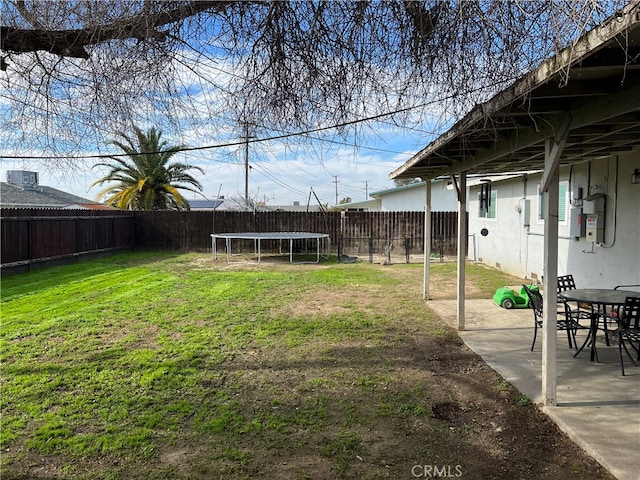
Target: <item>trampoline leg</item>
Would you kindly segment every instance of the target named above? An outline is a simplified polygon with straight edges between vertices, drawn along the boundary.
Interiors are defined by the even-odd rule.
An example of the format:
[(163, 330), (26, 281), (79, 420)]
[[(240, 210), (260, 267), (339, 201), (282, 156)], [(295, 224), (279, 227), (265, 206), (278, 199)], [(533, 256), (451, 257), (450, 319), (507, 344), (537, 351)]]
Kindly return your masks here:
[(257, 248), (258, 260), (258, 264), (260, 264), (261, 260), (261, 241), (259, 238), (257, 241)]

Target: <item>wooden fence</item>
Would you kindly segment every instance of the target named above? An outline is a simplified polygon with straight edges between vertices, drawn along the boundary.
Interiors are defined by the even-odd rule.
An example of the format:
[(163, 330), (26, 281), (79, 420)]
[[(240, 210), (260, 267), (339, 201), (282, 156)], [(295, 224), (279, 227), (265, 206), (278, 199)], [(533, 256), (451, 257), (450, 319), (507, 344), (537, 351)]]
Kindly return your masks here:
[(17, 273), (41, 266), (59, 263), (68, 263), (115, 251), (134, 248), (133, 221), (135, 216), (130, 212), (110, 211), (49, 209), (1, 209), (0, 214), (0, 249), (2, 273)]
[[(0, 214), (2, 273), (14, 270), (23, 271), (42, 264), (76, 261), (94, 255), (116, 250), (137, 248), (205, 252), (212, 250), (210, 233), (251, 232), (308, 232), (329, 234), (332, 253), (348, 255), (384, 255), (405, 256), (423, 253), (424, 231), (424, 212), (229, 212), (225, 211), (155, 212), (138, 212), (36, 209), (1, 209)], [(432, 212), (432, 252), (446, 255), (454, 253), (457, 247), (457, 212)], [(216, 247), (223, 250), (225, 246), (221, 243)], [(267, 242), (264, 247), (267, 252), (270, 246)]]
[[(211, 251), (211, 233), (250, 232), (302, 232), (327, 233), (334, 239), (339, 212), (324, 213), (318, 212), (236, 212), (226, 211), (152, 212), (135, 212), (135, 231), (136, 247), (166, 249), (184, 251)], [(220, 248), (224, 248), (221, 242)]]
[[(368, 255), (371, 260), (374, 255), (384, 255), (391, 261), (391, 256), (404, 256), (408, 262), (409, 255), (424, 254), (424, 212), (348, 212), (341, 220), (340, 232), (338, 236), (337, 251), (348, 255)], [(457, 212), (432, 212), (431, 221), (431, 250), (441, 255), (455, 254), (457, 247)]]

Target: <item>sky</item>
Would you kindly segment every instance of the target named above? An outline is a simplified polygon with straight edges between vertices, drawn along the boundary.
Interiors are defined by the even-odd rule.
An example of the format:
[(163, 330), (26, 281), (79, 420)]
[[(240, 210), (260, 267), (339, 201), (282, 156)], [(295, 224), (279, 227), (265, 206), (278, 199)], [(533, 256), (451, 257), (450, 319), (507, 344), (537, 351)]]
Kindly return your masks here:
[[(249, 163), (248, 187), (249, 197), (270, 206), (299, 204), (333, 205), (346, 198), (356, 201), (368, 200), (370, 193), (396, 186), (387, 176), (434, 139), (434, 127), (428, 128), (422, 117), (409, 119), (408, 126), (399, 126), (386, 117), (358, 124), (345, 138), (329, 125), (310, 127), (309, 133), (273, 131), (263, 125), (256, 125), (247, 149), (242, 140), (245, 133), (241, 125), (224, 115), (224, 105), (215, 105), (219, 94), (215, 87), (225, 83), (230, 66), (220, 67), (221, 61), (213, 68), (209, 65), (183, 61), (192, 65), (190, 72), (174, 69), (181, 76), (190, 109), (182, 113), (184, 129), (163, 131), (163, 138), (170, 145), (184, 145), (192, 149), (175, 155), (174, 160), (200, 167), (205, 174), (192, 170), (192, 174), (202, 185), (204, 198), (213, 199), (223, 195), (227, 200), (245, 198), (245, 154)], [(108, 145), (108, 141), (116, 138), (113, 127), (106, 125), (101, 128), (99, 144), (78, 141), (80, 153), (68, 166), (54, 167), (55, 162), (44, 158), (49, 152), (26, 147), (35, 144), (27, 139), (41, 134), (37, 131), (3, 129), (0, 136), (0, 168), (0, 178), (5, 182), (7, 170), (38, 171), (40, 184), (52, 187), (92, 200), (105, 185), (91, 186), (106, 173), (106, 169), (94, 166), (105, 159), (85, 158), (90, 156), (121, 153), (118, 148)], [(87, 120), (76, 110), (80, 102), (71, 100), (66, 110), (60, 106), (62, 120), (80, 123)], [(136, 125), (145, 130), (155, 125), (152, 118)], [(13, 139), (26, 137), (25, 147), (21, 149)], [(191, 192), (183, 192), (188, 200), (203, 198)], [(200, 74), (193, 78), (193, 65), (198, 65)], [(210, 84), (201, 81), (210, 78)]]
[[(169, 145), (185, 145), (189, 150), (174, 155), (174, 160), (202, 168), (204, 175), (194, 170), (192, 174), (203, 186), (203, 195), (210, 200), (219, 196), (242, 199), (245, 194), (245, 155), (249, 163), (248, 190), (250, 199), (270, 205), (291, 205), (295, 202), (333, 205), (346, 198), (356, 201), (367, 200), (369, 193), (395, 187), (388, 175), (433, 140), (443, 129), (441, 115), (430, 107), (408, 111), (405, 124), (393, 122), (386, 112), (372, 112), (374, 120), (358, 123), (362, 116), (354, 115), (354, 125), (348, 130), (341, 131), (330, 124), (308, 126), (306, 131), (278, 131), (256, 121), (249, 133), (248, 148), (243, 139), (246, 134), (242, 125), (227, 113), (228, 109), (219, 99), (218, 87), (225, 84), (231, 66), (220, 67), (221, 60), (215, 69), (201, 63), (188, 62), (199, 66), (200, 72), (195, 80), (191, 72), (175, 70), (185, 88), (180, 103), (189, 107), (176, 113), (174, 120), (181, 128), (158, 126)], [(68, 164), (55, 168), (56, 162), (46, 157), (50, 152), (33, 148), (37, 143), (29, 139), (42, 136), (39, 130), (28, 125), (21, 130), (0, 129), (0, 178), (5, 179), (7, 170), (38, 171), (41, 184), (93, 200), (102, 188), (91, 185), (106, 174), (107, 170), (94, 165), (106, 159), (91, 156), (123, 153), (107, 142), (116, 138), (114, 131), (124, 127), (102, 125), (92, 143), (78, 138), (79, 154)], [(68, 107), (58, 106), (60, 121), (81, 125), (88, 120), (78, 108), (81, 98), (70, 99)], [(147, 107), (142, 106), (137, 124), (143, 131), (167, 121), (157, 109), (149, 116)], [(186, 191), (186, 199), (203, 198)], [(7, 107), (0, 94), (0, 109)], [(24, 138), (23, 147), (17, 146)], [(203, 84), (203, 78), (211, 81)]]
[[(372, 192), (395, 187), (388, 175), (429, 142), (431, 138), (424, 132), (380, 125), (379, 128), (360, 135), (357, 141), (333, 138), (322, 141), (299, 140), (294, 137), (282, 140), (259, 141), (252, 140), (247, 151), (244, 144), (225, 147), (178, 153), (174, 160), (199, 166), (204, 172), (191, 171), (195, 178), (202, 183), (204, 196), (209, 199), (223, 196), (228, 199), (245, 197), (245, 154), (248, 154), (249, 173), (248, 188), (250, 198), (271, 205), (291, 205), (295, 203), (317, 205), (316, 195), (322, 204), (333, 205), (347, 196), (353, 201), (364, 201)], [(26, 170), (39, 172), (39, 184), (52, 187), (92, 200), (102, 188), (90, 185), (104, 175), (105, 169), (92, 167), (96, 159), (75, 162), (74, 169), (52, 169), (45, 159), (0, 159), (0, 176), (5, 182), (7, 170)], [(184, 192), (187, 199), (203, 198), (190, 192)], [(188, 146), (202, 146), (194, 142)]]
[[(204, 174), (194, 170), (190, 172), (202, 185), (204, 198), (244, 199), (246, 187), (251, 199), (269, 206), (300, 204), (334, 205), (347, 198), (355, 202), (367, 200), (371, 193), (396, 186), (388, 175), (446, 130), (447, 124), (438, 89), (433, 86), (433, 98), (404, 98), (409, 94), (403, 89), (403, 106), (414, 105), (394, 122), (388, 112), (381, 110), (386, 103), (373, 97), (368, 105), (354, 105), (349, 129), (332, 128), (330, 123), (307, 126), (307, 131), (278, 131), (249, 115), (254, 122), (247, 150), (241, 139), (245, 135), (237, 113), (253, 103), (249, 98), (243, 107), (241, 95), (234, 96), (239, 78), (243, 78), (242, 67), (225, 57), (215, 57), (213, 52), (201, 52), (186, 48), (178, 51), (166, 70), (175, 82), (176, 102), (161, 105), (150, 86), (146, 105), (144, 96), (130, 103), (135, 124), (143, 130), (158, 126), (169, 145), (185, 145), (189, 150), (175, 154), (174, 160), (202, 168)], [(40, 184), (52, 187), (92, 200), (109, 184), (91, 186), (107, 173), (107, 169), (94, 165), (107, 160), (95, 156), (122, 153), (108, 142), (116, 138), (114, 131), (126, 128), (90, 118), (90, 110), (98, 108), (86, 98), (99, 97), (100, 87), (108, 89), (120, 78), (96, 77), (87, 74), (83, 60), (66, 59), (59, 64), (57, 56), (40, 53), (41, 59), (64, 71), (60, 77), (69, 78), (71, 88), (53, 89), (55, 102), (50, 103), (37, 96), (38, 89), (24, 79), (12, 77), (10, 69), (0, 75), (1, 86), (8, 86), (5, 93), (0, 89), (0, 178), (4, 181), (8, 170), (38, 171)], [(66, 164), (51, 158), (53, 150), (45, 150), (49, 141), (58, 142), (75, 157)], [(29, 106), (17, 122), (11, 114), (11, 108), (21, 103)], [(221, 96), (226, 92), (240, 105), (235, 112)], [(33, 61), (28, 54), (12, 57), (12, 63)], [(384, 96), (393, 106), (395, 89), (389, 88)], [(187, 200), (203, 198), (193, 192), (183, 192)], [(393, 87), (393, 74), (379, 70), (379, 78), (391, 77)], [(245, 174), (245, 154), (249, 163), (248, 183)], [(326, 105), (317, 105), (320, 112), (328, 111), (329, 98)], [(331, 118), (319, 117), (318, 122), (331, 122)], [(116, 88), (108, 97), (119, 95)], [(44, 124), (44, 118), (51, 119), (52, 124)], [(58, 99), (58, 92), (68, 97)], [(95, 78), (104, 83), (93, 84)]]

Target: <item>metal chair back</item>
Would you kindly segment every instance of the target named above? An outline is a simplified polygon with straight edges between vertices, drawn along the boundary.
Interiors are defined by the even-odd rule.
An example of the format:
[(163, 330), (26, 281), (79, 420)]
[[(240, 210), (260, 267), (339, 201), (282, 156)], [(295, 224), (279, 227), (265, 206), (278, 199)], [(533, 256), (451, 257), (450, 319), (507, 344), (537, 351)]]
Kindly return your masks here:
[(570, 274), (567, 275), (559, 276), (557, 280), (557, 292), (559, 293), (563, 292), (567, 290), (572, 290), (576, 289), (576, 285), (573, 276)]
[[(640, 361), (640, 296), (638, 297), (626, 297), (624, 305), (622, 309), (618, 320), (619, 324), (618, 333), (618, 348), (622, 375), (625, 375), (623, 356), (623, 349), (631, 361), (637, 366), (636, 361)], [(632, 355), (627, 345), (630, 345), (635, 352), (636, 360)]]

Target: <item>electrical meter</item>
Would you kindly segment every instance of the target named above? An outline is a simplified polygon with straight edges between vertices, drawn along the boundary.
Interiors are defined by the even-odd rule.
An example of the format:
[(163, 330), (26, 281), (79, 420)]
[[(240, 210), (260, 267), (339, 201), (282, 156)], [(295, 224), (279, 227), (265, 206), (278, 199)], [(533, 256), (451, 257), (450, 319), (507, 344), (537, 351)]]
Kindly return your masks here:
[(595, 194), (586, 198), (583, 203), (583, 213), (586, 213), (586, 217), (585, 221), (586, 225), (586, 239), (592, 242), (599, 243), (604, 241), (605, 211), (605, 194)]

